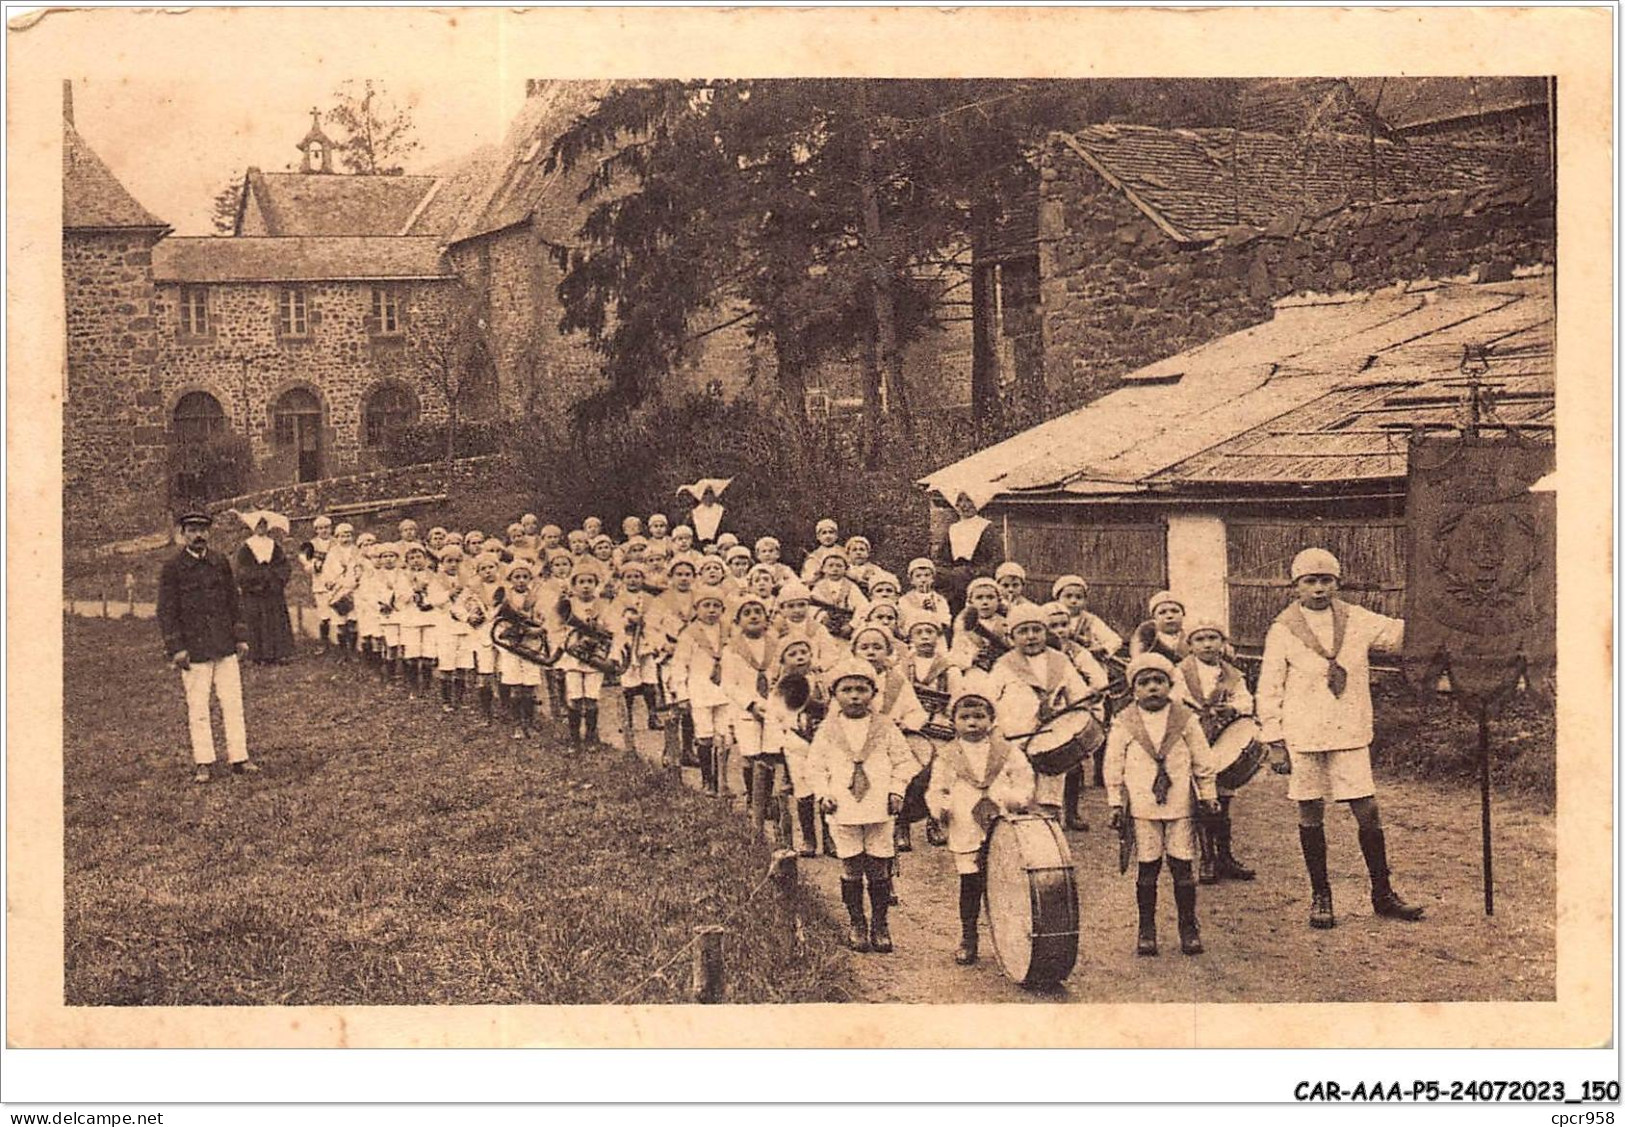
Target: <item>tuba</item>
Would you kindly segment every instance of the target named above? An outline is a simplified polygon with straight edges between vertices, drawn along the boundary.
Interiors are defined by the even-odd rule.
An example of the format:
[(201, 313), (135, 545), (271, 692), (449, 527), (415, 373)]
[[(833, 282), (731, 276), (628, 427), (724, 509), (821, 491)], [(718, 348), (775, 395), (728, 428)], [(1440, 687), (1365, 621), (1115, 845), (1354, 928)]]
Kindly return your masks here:
[(811, 606), (824, 614), (827, 627), (833, 636), (844, 639), (850, 637), (852, 620), (855, 613), (853, 609), (812, 597), (809, 601)]
[(497, 608), (488, 633), (493, 645), (526, 661), (541, 665), (551, 665), (557, 655), (550, 650), (544, 624), (511, 606), (506, 600), (504, 591), (499, 588), (493, 598)]
[(611, 631), (603, 629), (599, 624), (582, 619), (574, 614), (573, 606), (567, 597), (561, 597), (559, 604), (559, 616), (565, 625), (566, 635), (562, 649), (564, 653), (606, 675), (618, 675), (621, 669), (613, 657), (615, 637)]

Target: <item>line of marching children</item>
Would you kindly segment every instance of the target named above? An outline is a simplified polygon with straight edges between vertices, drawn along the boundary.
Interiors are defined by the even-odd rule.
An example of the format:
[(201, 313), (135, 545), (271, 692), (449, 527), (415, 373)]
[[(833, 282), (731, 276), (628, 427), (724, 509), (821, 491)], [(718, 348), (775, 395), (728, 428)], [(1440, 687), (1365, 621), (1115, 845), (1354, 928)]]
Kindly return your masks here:
[(700, 548), (691, 530), (659, 516), (623, 520), (618, 541), (593, 517), (568, 534), (527, 514), (497, 537), (400, 523), (390, 542), (321, 517), (301, 554), (312, 579), (323, 647), (375, 667), (380, 678), (453, 714), (471, 707), (482, 727), (507, 722), (516, 741), (538, 735), (538, 689), (577, 751), (599, 747), (599, 703), (606, 681), (619, 686), (628, 740), (641, 702), (647, 728), (665, 728), (668, 764), (698, 767), (707, 793), (721, 794), (731, 760), (739, 764), (748, 812), (758, 828), (774, 827), (804, 855), (838, 857), (853, 949), (888, 953), (897, 853), (912, 849), (910, 824), (923, 821), (928, 842), (951, 850), (959, 877), (962, 965), (977, 961), (987, 833), (997, 815), (1038, 809), (1086, 831), (1078, 806), (1089, 775), (1081, 765), (1059, 774), (1035, 773), (1026, 736), (1080, 711), (1110, 731), (1094, 764), (1117, 828), (1133, 824), (1139, 911), (1138, 954), (1156, 955), (1156, 898), (1164, 859), (1172, 877), (1182, 952), (1201, 953), (1195, 884), (1255, 876), (1232, 852), (1230, 796), (1217, 790), (1209, 740), (1254, 704), (1217, 619), (1188, 616), (1178, 596), (1161, 591), (1127, 641), (1088, 608), (1089, 584), (1074, 574), (1055, 580), (1043, 605), (1029, 598), (1024, 569), (1012, 561), (969, 583), (963, 608), (950, 608), (930, 559), (910, 560), (903, 580), (878, 565), (862, 535), (840, 542), (836, 522), (824, 520), (799, 573), (782, 561), (779, 541), (766, 535), (747, 547), (727, 532)]

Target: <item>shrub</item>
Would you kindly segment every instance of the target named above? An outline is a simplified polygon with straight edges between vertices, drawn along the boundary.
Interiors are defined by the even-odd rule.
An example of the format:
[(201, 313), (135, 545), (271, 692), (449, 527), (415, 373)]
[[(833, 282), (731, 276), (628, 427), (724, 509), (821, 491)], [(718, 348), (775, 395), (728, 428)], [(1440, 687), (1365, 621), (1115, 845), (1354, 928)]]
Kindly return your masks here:
[(231, 432), (213, 436), (200, 443), (180, 443), (172, 445), (170, 455), (170, 497), (172, 504), (195, 503), (239, 495), (247, 491), (254, 466), (251, 444), (245, 435)]
[[(383, 459), (386, 466), (399, 467), (440, 461), (446, 459), (447, 422), (415, 422), (391, 432), (386, 439), (383, 450)], [(497, 452), (501, 445), (501, 432), (498, 423), (483, 421), (459, 421), (456, 426), (453, 456), (459, 458), (478, 456)]]

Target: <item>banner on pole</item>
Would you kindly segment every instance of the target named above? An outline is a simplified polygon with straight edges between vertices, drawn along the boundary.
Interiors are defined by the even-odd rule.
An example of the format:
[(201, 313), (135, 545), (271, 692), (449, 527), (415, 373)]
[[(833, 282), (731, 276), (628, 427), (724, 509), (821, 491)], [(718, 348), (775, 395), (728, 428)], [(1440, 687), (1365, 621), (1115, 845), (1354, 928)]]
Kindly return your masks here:
[(1522, 675), (1532, 691), (1550, 697), (1554, 688), (1556, 646), (1555, 493), (1533, 493), (1530, 487), (1554, 469), (1555, 456), (1553, 445), (1511, 433), (1503, 435), (1417, 435), (1410, 441), (1407, 528), (1409, 540), (1404, 660), (1407, 677), (1428, 692), (1447, 671), (1453, 691), (1467, 698), (1489, 700), (1513, 688)]

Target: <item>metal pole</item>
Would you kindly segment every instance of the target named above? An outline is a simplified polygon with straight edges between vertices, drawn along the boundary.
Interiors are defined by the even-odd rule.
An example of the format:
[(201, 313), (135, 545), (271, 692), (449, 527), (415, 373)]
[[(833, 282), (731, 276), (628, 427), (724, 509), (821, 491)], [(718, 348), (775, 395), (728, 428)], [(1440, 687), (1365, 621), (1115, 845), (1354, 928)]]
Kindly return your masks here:
[(1478, 751), (1480, 763), (1482, 860), (1485, 914), (1490, 917), (1494, 912), (1494, 900), (1492, 854), (1492, 836), (1490, 798), (1490, 772), (1488, 704), (1482, 701), (1478, 704)]

